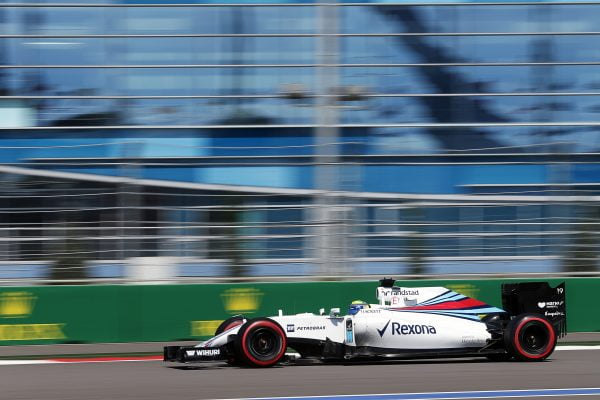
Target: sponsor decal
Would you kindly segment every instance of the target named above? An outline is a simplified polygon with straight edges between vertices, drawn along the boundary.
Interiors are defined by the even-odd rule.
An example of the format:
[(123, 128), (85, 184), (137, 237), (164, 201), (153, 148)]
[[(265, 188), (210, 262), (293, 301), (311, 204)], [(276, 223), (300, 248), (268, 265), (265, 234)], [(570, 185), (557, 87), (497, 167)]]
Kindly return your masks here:
[(353, 323), (351, 319), (347, 319), (346, 322), (346, 343), (352, 343), (353, 341)]
[(295, 332), (295, 325), (293, 324), (287, 324), (286, 329), (287, 332)]
[(186, 353), (188, 357), (201, 356), (207, 356), (211, 357), (220, 355), (221, 354), (221, 350), (217, 348), (215, 349), (206, 349), (190, 350), (186, 350)]
[(564, 304), (564, 301), (554, 301), (550, 302), (538, 302), (537, 306), (541, 309), (547, 308), (548, 309), (556, 309), (560, 307)]
[(0, 317), (7, 318), (22, 318), (30, 316), (32, 312), (37, 298), (32, 293), (26, 292), (5, 292), (0, 294)]
[[(66, 339), (67, 337), (63, 330), (66, 324), (62, 323), (45, 323), (41, 324), (0, 324), (0, 341), (20, 341), (49, 340)], [(32, 315), (37, 299), (32, 293), (23, 291), (0, 292), (0, 318), (5, 319), (26, 318)]]
[(394, 296), (414, 296), (419, 295), (419, 289), (393, 288), (392, 289), (381, 291), (382, 295), (387, 297)]
[(201, 320), (199, 321), (190, 321), (191, 325), (191, 336), (214, 336), (215, 332), (218, 327), (224, 320)]
[(381, 313), (381, 310), (379, 309), (361, 309), (360, 312), (366, 314), (370, 314)]
[(417, 299), (410, 299), (405, 297), (404, 300), (405, 307), (406, 306), (416, 306), (417, 304)]
[(299, 326), (295, 328), (298, 331), (313, 331), (320, 330), (324, 330), (327, 328), (324, 326)]
[(463, 344), (484, 344), (485, 342), (485, 340), (478, 338), (477, 338), (474, 336), (463, 336), (461, 341), (462, 341)]
[(417, 289), (402, 289), (398, 290), (392, 290), (392, 296), (400, 296), (415, 295), (419, 295), (419, 290)]
[(63, 331), (65, 324), (55, 323), (57, 324), (28, 324), (6, 325), (0, 325), (0, 341), (18, 341), (41, 340), (66, 339), (66, 336)]
[(224, 291), (221, 295), (225, 310), (230, 314), (251, 314), (257, 311), (260, 307), (263, 295), (265, 295), (260, 290), (253, 288), (232, 288)]
[(564, 312), (558, 311), (548, 312), (550, 311), (545, 311), (544, 315), (547, 317), (553, 317), (564, 316), (565, 314)]
[(381, 330), (379, 329), (377, 329), (378, 333), (379, 333), (380, 337), (384, 337), (383, 336), (389, 325), (391, 321), (392, 320), (388, 320), (388, 321)]
[(391, 305), (395, 305), (402, 304), (405, 306), (412, 306), (417, 304), (417, 299), (411, 299), (406, 297), (402, 299), (399, 297), (392, 297), (391, 300)]
[(390, 331), (392, 335), (434, 335), (438, 333), (435, 327), (431, 325), (419, 324), (404, 324), (397, 322), (392, 322), (389, 319), (382, 329), (376, 329), (382, 338), (391, 322), (391, 327)]

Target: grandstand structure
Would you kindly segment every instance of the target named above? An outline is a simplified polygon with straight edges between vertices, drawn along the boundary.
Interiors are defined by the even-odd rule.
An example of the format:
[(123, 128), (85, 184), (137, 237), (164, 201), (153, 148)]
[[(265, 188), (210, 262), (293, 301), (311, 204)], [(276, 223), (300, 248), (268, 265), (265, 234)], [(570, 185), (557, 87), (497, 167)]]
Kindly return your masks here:
[(192, 1), (96, 0), (88, 2), (0, 2), (0, 278), (10, 283), (25, 280), (140, 280), (379, 275), (518, 274), (592, 274), (598, 271), (598, 227), (600, 223), (600, 50), (600, 2), (391, 1)]

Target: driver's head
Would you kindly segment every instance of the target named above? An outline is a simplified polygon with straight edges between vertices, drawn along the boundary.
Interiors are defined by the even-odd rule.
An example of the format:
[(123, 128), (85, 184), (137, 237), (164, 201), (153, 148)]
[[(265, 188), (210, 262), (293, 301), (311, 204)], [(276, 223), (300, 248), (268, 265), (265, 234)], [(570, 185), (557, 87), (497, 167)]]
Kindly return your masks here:
[(356, 300), (351, 303), (351, 304), (349, 308), (349, 315), (353, 315), (359, 312), (361, 309), (370, 307), (369, 306), (369, 304), (361, 300)]

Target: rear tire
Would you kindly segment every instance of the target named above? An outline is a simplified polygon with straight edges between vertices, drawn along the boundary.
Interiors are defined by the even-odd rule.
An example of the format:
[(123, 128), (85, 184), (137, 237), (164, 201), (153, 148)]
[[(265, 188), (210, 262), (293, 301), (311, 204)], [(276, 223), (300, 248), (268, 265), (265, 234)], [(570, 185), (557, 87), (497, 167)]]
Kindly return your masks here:
[(268, 318), (256, 318), (246, 322), (240, 329), (237, 335), (235, 343), (235, 348), (238, 359), (248, 366), (255, 367), (270, 367), (275, 365), (284, 357), (287, 346), (287, 338), (285, 332), (278, 323)]
[(509, 322), (504, 334), (504, 340), (508, 353), (521, 361), (542, 361), (552, 354), (556, 345), (557, 339), (556, 333), (552, 325), (545, 317), (535, 314), (521, 314)]

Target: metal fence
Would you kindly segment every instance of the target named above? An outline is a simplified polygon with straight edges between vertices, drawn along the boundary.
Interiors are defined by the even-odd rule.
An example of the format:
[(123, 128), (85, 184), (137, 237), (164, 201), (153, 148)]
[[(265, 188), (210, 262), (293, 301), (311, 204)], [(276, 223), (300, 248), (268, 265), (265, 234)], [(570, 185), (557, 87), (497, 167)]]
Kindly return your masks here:
[[(35, 168), (35, 163), (21, 163), (17, 166), (1, 166), (0, 225), (0, 277), (8, 280), (149, 279), (140, 270), (157, 265), (164, 270), (160, 279), (207, 279), (261, 277), (395, 275), (502, 274), (543, 273), (589, 274), (597, 272), (600, 214), (599, 197), (593, 185), (558, 184), (540, 188), (514, 185), (469, 188), (470, 193), (461, 195), (438, 195), (349, 191), (331, 191), (209, 184), (145, 179), (138, 172), (152, 161), (116, 163), (121, 176), (114, 176)], [(336, 164), (338, 170), (361, 167), (356, 162)], [(324, 218), (323, 206), (329, 209)]]

